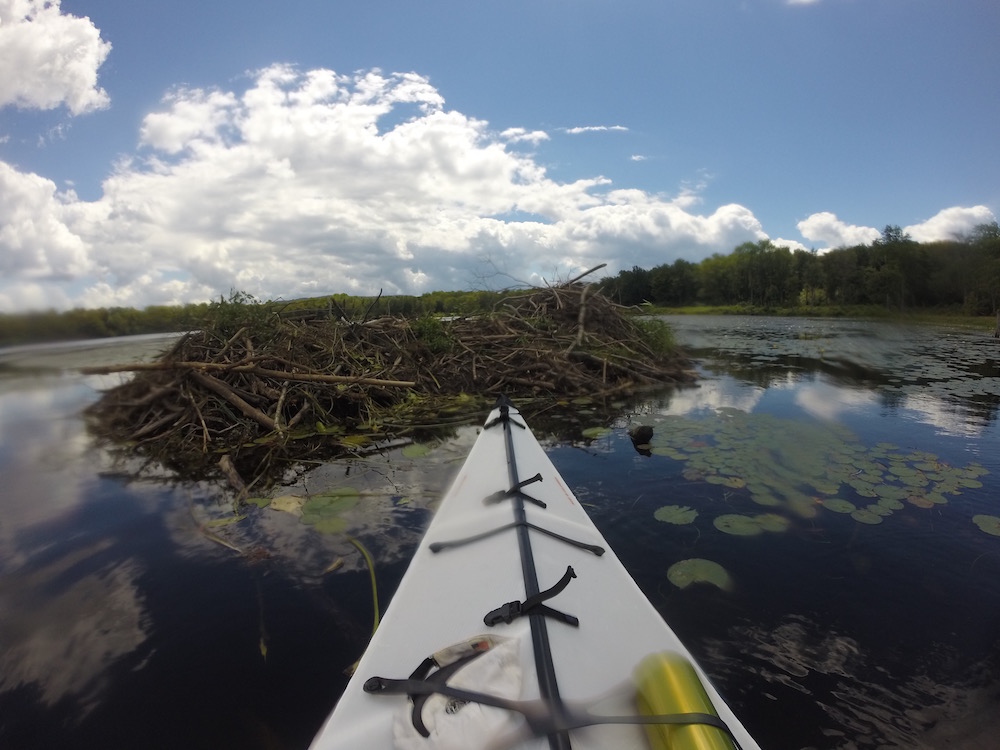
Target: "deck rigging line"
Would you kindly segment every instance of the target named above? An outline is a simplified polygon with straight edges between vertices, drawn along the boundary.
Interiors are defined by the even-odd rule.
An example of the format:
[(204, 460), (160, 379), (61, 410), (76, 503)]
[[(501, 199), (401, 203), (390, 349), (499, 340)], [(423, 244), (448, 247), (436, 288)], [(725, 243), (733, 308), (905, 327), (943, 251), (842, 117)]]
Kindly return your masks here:
[[(496, 402), (500, 412), (499, 417), (485, 426), (487, 430), (499, 422), (503, 427), (510, 488), (519, 488), (512, 496), (514, 514), (526, 599), (536, 597), (540, 592), (527, 521), (523, 496), (519, 489), (521, 483), (513, 444), (512, 425), (522, 429), (527, 427), (510, 417), (511, 401), (502, 394)], [(563, 703), (559, 691), (545, 614), (532, 613), (528, 615), (532, 639), (540, 696), (558, 713), (562, 712)], [(572, 750), (569, 735), (565, 730), (548, 734), (549, 750)]]

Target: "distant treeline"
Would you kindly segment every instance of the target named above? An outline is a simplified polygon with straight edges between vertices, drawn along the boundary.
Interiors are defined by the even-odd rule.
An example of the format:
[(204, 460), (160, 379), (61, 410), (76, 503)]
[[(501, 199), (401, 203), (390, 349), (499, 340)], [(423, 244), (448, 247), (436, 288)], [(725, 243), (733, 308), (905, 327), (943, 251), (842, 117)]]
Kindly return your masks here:
[[(873, 244), (836, 249), (824, 254), (778, 247), (768, 241), (741, 244), (728, 255), (716, 254), (697, 263), (679, 260), (646, 270), (636, 266), (599, 282), (608, 298), (625, 305), (651, 304), (668, 307), (704, 305), (747, 305), (760, 310), (825, 306), (878, 305), (893, 309), (946, 307), (970, 315), (994, 314), (1000, 307), (1000, 227), (994, 222), (977, 226), (966, 239), (931, 243), (916, 243), (897, 226), (888, 226)], [(345, 317), (356, 320), (389, 314), (416, 317), (432, 314), (464, 314), (490, 310), (507, 292), (475, 291), (437, 291), (418, 296), (403, 295), (360, 297), (341, 294), (299, 300), (260, 302), (245, 293), (235, 292), (214, 302), (173, 306), (153, 306), (140, 310), (119, 307), (0, 315), (0, 346), (32, 342), (67, 340), (198, 329), (221, 315), (238, 313), (238, 306), (253, 305), (256, 314)]]
[(950, 308), (968, 315), (989, 315), (1000, 309), (1000, 227), (994, 222), (977, 226), (965, 239), (917, 244), (897, 226), (886, 226), (881, 237), (870, 244), (836, 249), (822, 254), (776, 246), (767, 240), (739, 245), (729, 255), (715, 254), (697, 263), (679, 260), (646, 270), (637, 266), (601, 281), (603, 293), (624, 305), (648, 303), (675, 308), (694, 305), (745, 305), (763, 309), (796, 308), (833, 305), (879, 305), (895, 310), (911, 308)]
[(341, 294), (290, 301), (259, 301), (242, 292), (232, 292), (229, 297), (212, 302), (177, 306), (153, 306), (140, 310), (123, 307), (36, 312), (21, 314), (0, 314), (0, 346), (51, 341), (73, 340), (199, 329), (220, 315), (239, 314), (238, 307), (252, 305), (255, 315), (272, 314), (293, 317), (333, 316), (359, 320), (388, 314), (418, 317), (429, 314), (442, 313), (464, 314), (490, 309), (504, 295), (498, 291), (450, 292), (437, 291), (419, 296), (384, 296), (360, 297)]

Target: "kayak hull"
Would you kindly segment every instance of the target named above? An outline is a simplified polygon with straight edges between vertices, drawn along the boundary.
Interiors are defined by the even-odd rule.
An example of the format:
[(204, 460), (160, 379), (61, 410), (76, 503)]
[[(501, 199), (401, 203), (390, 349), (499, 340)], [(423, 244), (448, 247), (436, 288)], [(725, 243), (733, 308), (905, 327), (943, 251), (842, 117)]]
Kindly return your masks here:
[[(409, 709), (406, 695), (367, 694), (362, 686), (370, 677), (407, 678), (429, 654), (482, 633), (515, 639), (522, 672), (520, 700), (540, 699), (551, 676), (560, 700), (590, 706), (603, 699), (593, 712), (607, 714), (636, 714), (632, 673), (647, 655), (670, 650), (693, 659), (617, 558), (515, 409), (505, 405), (492, 412), (460, 472), (445, 495), (347, 689), (311, 746), (315, 750), (393, 748), (393, 721)], [(552, 617), (525, 616), (487, 628), (483, 617), (508, 602), (522, 602), (533, 593), (555, 586), (570, 567), (577, 577), (545, 604), (580, 621), (576, 627)], [(571, 730), (566, 737), (573, 748), (649, 748), (644, 728), (636, 725), (599, 725)], [(693, 664), (715, 709), (744, 750), (760, 749), (698, 666)], [(528, 539), (529, 554), (537, 580), (536, 592), (526, 582), (523, 535)], [(524, 738), (513, 747), (547, 749), (551, 741), (544, 736)], [(496, 498), (512, 488), (511, 450), (517, 481), (540, 477), (501, 499)], [(520, 502), (527, 526), (515, 526), (518, 494), (532, 499)], [(539, 688), (538, 650), (548, 653)], [(475, 541), (453, 547), (448, 543), (482, 536)], [(545, 646), (539, 647), (538, 628), (546, 631)], [(483, 737), (481, 747), (489, 747), (497, 738)], [(507, 427), (497, 421), (509, 414)]]

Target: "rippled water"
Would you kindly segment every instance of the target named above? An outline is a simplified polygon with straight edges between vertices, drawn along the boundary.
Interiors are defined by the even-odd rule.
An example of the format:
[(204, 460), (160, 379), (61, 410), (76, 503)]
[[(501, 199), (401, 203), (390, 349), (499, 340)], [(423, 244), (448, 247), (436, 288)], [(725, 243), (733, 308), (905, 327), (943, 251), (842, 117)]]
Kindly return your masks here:
[[(539, 428), (552, 416), (547, 450), (647, 594), (702, 662), (764, 748), (993, 747), (1000, 706), (1000, 538), (980, 531), (972, 517), (1000, 513), (1000, 463), (995, 415), (1000, 399), (1000, 343), (978, 332), (866, 323), (726, 317), (674, 319), (680, 338), (698, 359), (701, 381), (692, 388), (658, 394), (633, 407), (571, 404), (528, 417)], [(321, 534), (278, 506), (255, 508), (237, 522), (224, 487), (176, 484), (95, 449), (79, 414), (113, 378), (78, 375), (75, 366), (153, 355), (164, 341), (134, 340), (0, 352), (0, 747), (305, 747), (347, 682), (343, 670), (361, 654), (372, 624), (370, 583), (363, 557), (343, 534)], [(344, 514), (348, 532), (374, 554), (382, 603), (388, 601), (437, 499), (476, 435), (465, 427), (425, 455), (397, 451), (290, 474), (277, 495), (307, 495), (338, 488), (357, 492), (358, 502)], [(902, 500), (876, 525), (830, 510), (829, 484), (845, 464), (814, 462), (820, 451), (845, 461), (873, 461), (885, 467), (881, 483), (927, 492), (967, 466), (986, 471), (940, 503)], [(666, 578), (671, 564), (694, 557), (713, 560), (730, 571), (732, 591), (701, 584), (680, 590)], [(740, 537), (719, 531), (718, 517), (764, 513), (784, 517), (787, 530)], [(625, 431), (637, 422), (654, 426), (654, 452), (637, 453)], [(691, 525), (662, 523), (653, 514), (668, 503), (698, 511)], [(840, 482), (835, 497), (864, 508), (870, 486)], [(584, 440), (580, 428), (611, 426), (603, 436)]]

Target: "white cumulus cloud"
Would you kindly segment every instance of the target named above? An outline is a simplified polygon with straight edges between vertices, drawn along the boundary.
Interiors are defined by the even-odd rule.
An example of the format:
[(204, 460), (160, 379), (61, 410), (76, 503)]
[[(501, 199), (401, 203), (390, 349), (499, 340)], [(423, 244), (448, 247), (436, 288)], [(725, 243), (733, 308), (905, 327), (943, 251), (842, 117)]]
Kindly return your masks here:
[(89, 19), (62, 13), (59, 0), (0, 0), (0, 106), (13, 105), (21, 108), (49, 110), (65, 105), (73, 115), (108, 107), (109, 95), (97, 85), (98, 70), (110, 52), (111, 45), (100, 38), (100, 32)]
[(953, 240), (968, 234), (977, 225), (995, 221), (994, 215), (987, 206), (979, 205), (971, 207), (953, 207), (944, 209), (926, 221), (913, 225), (905, 227), (904, 231), (916, 242), (932, 242), (942, 240)]
[(847, 224), (831, 212), (819, 212), (811, 215), (805, 219), (797, 223), (797, 228), (806, 239), (824, 246), (825, 249), (863, 244), (868, 244), (881, 236), (881, 231), (874, 228)]
[(72, 212), (71, 205), (76, 200), (73, 194), (59, 194), (53, 182), (37, 175), (20, 172), (4, 162), (0, 162), (0, 270), (5, 278), (17, 278), (22, 281), (36, 281), (42, 279), (65, 280), (79, 276), (88, 270), (87, 248), (82, 238), (69, 229), (67, 224)]
[(30, 299), (46, 296), (54, 305), (131, 306), (205, 300), (238, 288), (262, 297), (299, 297), (333, 293), (420, 293), (437, 289), (472, 289), (493, 267), (524, 281), (564, 277), (606, 261), (609, 273), (637, 264), (646, 267), (684, 257), (692, 260), (767, 237), (751, 210), (733, 203), (704, 211), (689, 188), (672, 197), (633, 189), (616, 189), (601, 175), (566, 183), (553, 180), (535, 157), (512, 148), (514, 140), (544, 141), (538, 131), (510, 130), (498, 133), (486, 122), (447, 108), (440, 93), (424, 77), (411, 73), (304, 71), (278, 64), (251, 75), (240, 90), (177, 88), (141, 124), (138, 150), (115, 166), (97, 200), (83, 201), (43, 177), (0, 163), (0, 201), (4, 230), (0, 237), (0, 310), (30, 300), (16, 288), (34, 282)]

